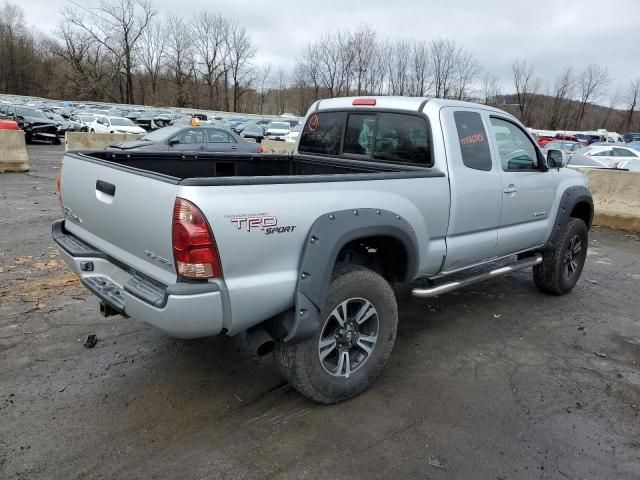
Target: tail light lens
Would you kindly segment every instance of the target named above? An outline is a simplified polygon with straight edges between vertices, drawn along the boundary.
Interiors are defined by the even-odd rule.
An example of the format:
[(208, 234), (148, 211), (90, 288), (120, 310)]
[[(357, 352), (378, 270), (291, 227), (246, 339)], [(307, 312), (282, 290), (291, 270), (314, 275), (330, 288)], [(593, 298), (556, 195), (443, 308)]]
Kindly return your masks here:
[(261, 146), (259, 146), (258, 151), (258, 153), (264, 153), (264, 148), (261, 144)]
[(180, 277), (191, 279), (204, 279), (222, 277), (222, 268), (216, 244), (209, 225), (201, 211), (193, 203), (177, 197), (174, 208), (172, 226), (172, 237), (174, 258), (177, 270)]

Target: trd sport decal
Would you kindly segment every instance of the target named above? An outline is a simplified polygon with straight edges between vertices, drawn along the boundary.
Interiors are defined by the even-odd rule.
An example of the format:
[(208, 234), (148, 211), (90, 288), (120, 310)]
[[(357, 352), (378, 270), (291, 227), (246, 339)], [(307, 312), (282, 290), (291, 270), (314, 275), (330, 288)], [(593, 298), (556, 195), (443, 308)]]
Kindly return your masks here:
[(279, 226), (277, 217), (264, 214), (266, 215), (247, 215), (227, 216), (230, 220), (237, 228), (237, 230), (241, 230), (249, 232), (257, 230), (261, 231), (266, 235), (286, 233), (290, 233), (294, 231), (296, 227), (295, 225)]

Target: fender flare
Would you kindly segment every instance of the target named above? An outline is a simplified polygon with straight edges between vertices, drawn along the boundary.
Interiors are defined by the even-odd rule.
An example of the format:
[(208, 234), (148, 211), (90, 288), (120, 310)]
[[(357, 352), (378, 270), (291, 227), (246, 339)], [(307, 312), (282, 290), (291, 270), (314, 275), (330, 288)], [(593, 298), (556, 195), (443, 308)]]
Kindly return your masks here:
[(562, 233), (566, 228), (574, 208), (579, 203), (584, 202), (590, 204), (590, 217), (586, 227), (590, 229), (592, 224), (594, 213), (593, 199), (590, 190), (585, 186), (579, 185), (567, 188), (562, 195), (551, 234), (546, 242), (540, 250), (544, 252), (550, 251), (555, 249), (556, 244)]
[(293, 343), (304, 340), (312, 336), (320, 325), (320, 312), (326, 299), (329, 283), (340, 250), (348, 243), (359, 238), (375, 236), (390, 236), (401, 242), (407, 253), (407, 266), (404, 281), (408, 281), (414, 278), (418, 268), (419, 252), (417, 237), (413, 228), (402, 216), (388, 210), (369, 208), (360, 208), (333, 212), (321, 216), (312, 225), (307, 236), (298, 272), (299, 275), (295, 295), (295, 309), (284, 324), (287, 332), (284, 342)]

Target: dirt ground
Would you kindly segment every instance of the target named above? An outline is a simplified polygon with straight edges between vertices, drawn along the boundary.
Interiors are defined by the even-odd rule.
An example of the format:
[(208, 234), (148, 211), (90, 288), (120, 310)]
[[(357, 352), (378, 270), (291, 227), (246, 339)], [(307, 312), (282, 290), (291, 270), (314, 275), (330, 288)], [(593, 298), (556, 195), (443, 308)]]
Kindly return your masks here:
[[(303, 398), (276, 375), (271, 358), (259, 359), (249, 354), (243, 337), (182, 341), (168, 338), (133, 319), (99, 317), (97, 300), (87, 293), (61, 263), (50, 237), (50, 223), (61, 214), (55, 194), (55, 180), (63, 148), (39, 145), (29, 147), (32, 169), (28, 174), (0, 174), (0, 479), (150, 478), (325, 479), (369, 478), (470, 479), (640, 479), (640, 239), (635, 235), (595, 228), (591, 233), (589, 258), (582, 279), (572, 294), (561, 298), (539, 294), (526, 271), (425, 302), (410, 298), (408, 287), (399, 288), (400, 322), (397, 344), (384, 374), (370, 390), (348, 403), (322, 407)], [(88, 334), (97, 334), (98, 342), (93, 350), (82, 346)]]

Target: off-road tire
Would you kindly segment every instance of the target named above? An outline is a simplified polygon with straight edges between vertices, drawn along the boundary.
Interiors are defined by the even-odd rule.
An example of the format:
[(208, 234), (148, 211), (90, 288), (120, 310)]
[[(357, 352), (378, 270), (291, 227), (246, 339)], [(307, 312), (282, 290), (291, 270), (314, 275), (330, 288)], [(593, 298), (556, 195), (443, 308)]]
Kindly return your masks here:
[[(588, 230), (586, 225), (583, 220), (576, 218), (571, 218), (568, 223), (564, 231), (559, 239), (555, 250), (545, 253), (542, 263), (533, 267), (533, 272), (534, 282), (538, 289), (543, 292), (558, 295), (563, 295), (568, 293), (573, 289), (581, 274), (585, 262), (588, 245)], [(580, 239), (581, 249), (579, 253), (576, 257), (576, 268), (570, 276), (567, 276), (566, 271), (567, 259), (572, 241), (576, 237)]]
[[(376, 379), (385, 365), (395, 342), (398, 318), (397, 304), (393, 290), (385, 279), (373, 271), (361, 266), (345, 264), (335, 267), (325, 304), (320, 314), (321, 324), (313, 338), (294, 344), (280, 343), (276, 346), (275, 357), (280, 371), (286, 380), (297, 390), (309, 399), (325, 404), (337, 403), (352, 398), (367, 389)], [(332, 375), (325, 370), (319, 356), (318, 348), (324, 326), (333, 310), (343, 302), (355, 297), (369, 301), (376, 310), (378, 330), (376, 342), (366, 361), (347, 378)]]

